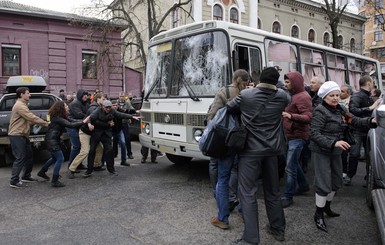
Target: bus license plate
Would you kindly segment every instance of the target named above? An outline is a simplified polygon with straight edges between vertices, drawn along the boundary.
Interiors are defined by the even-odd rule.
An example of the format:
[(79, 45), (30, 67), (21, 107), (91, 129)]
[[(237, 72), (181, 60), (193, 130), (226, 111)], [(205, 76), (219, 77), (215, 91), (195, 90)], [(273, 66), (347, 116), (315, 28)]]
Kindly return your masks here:
[(159, 151), (162, 152), (171, 154), (175, 154), (175, 149), (172, 147), (165, 146), (159, 145)]
[(30, 142), (40, 142), (44, 141), (44, 137), (33, 137), (35, 138), (30, 138)]

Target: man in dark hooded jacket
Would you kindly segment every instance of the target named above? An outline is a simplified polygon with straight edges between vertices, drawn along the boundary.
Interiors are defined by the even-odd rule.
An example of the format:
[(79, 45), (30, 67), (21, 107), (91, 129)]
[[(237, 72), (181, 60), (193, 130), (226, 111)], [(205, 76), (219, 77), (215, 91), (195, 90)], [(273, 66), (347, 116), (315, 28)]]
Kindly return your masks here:
[[(88, 100), (88, 93), (87, 91), (83, 89), (79, 89), (77, 92), (76, 97), (69, 105), (69, 118), (81, 120), (85, 119), (86, 117), (87, 110), (89, 105)], [(68, 167), (70, 166), (75, 157), (79, 154), (81, 145), (79, 137), (79, 129), (75, 128), (66, 128), (68, 136), (70, 137), (71, 145), (72, 145), (68, 163)], [(78, 169), (84, 169), (84, 166), (79, 165)]]
[[(286, 166), (285, 170), (286, 174), (285, 191), (281, 200), (283, 208), (290, 206), (293, 202), (293, 196), (297, 193), (301, 193), (309, 191), (309, 184), (300, 165), (300, 160), (301, 152), (309, 137), (309, 133), (312, 116), (312, 99), (309, 94), (305, 91), (303, 76), (297, 71), (287, 73), (284, 77), (284, 82), (287, 89), (292, 97), (291, 103), (287, 106), (282, 114), (284, 120), (283, 123), (286, 137), (288, 141), (288, 147), (286, 157)], [(296, 188), (298, 182), (298, 191)]]

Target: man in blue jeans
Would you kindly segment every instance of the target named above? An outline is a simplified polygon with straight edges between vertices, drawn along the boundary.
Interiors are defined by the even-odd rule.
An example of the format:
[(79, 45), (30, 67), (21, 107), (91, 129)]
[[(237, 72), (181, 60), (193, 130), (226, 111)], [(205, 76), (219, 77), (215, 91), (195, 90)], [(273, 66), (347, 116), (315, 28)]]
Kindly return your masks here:
[[(87, 111), (89, 106), (88, 99), (88, 93), (87, 91), (83, 89), (79, 89), (77, 92), (76, 97), (69, 105), (69, 117), (73, 119), (83, 120), (87, 115)], [(79, 153), (80, 151), (81, 145), (79, 137), (79, 129), (75, 128), (66, 128), (67, 133), (70, 139), (71, 145), (72, 145), (70, 154), (68, 162), (68, 167), (70, 166), (72, 162)], [(78, 169), (86, 169), (83, 165), (79, 165)]]
[[(286, 175), (285, 184), (285, 191), (281, 200), (283, 209), (293, 204), (293, 196), (297, 193), (301, 193), (309, 191), (309, 186), (300, 164), (300, 158), (302, 150), (309, 136), (310, 125), (312, 117), (312, 100), (309, 94), (305, 91), (304, 80), (301, 74), (295, 71), (287, 73), (284, 77), (284, 82), (287, 89), (292, 97), (291, 103), (287, 106), (282, 114), (284, 120), (283, 122), (285, 134), (288, 140), (288, 147), (286, 157), (286, 166), (285, 171)], [(298, 184), (298, 190), (297, 187), (297, 182)]]
[[(17, 100), (12, 109), (8, 135), (9, 136), (13, 155), (15, 158), (12, 169), (12, 174), (10, 182), (10, 187), (15, 188), (19, 188), (23, 187), (23, 182), (33, 182), (37, 180), (31, 177), (33, 162), (33, 157), (31, 144), (29, 140), (30, 129), (31, 123), (48, 127), (49, 123), (34, 115), (28, 108), (28, 104), (30, 96), (29, 89), (25, 87), (21, 87), (16, 90)], [(24, 172), (20, 183), (19, 175), (24, 167)]]

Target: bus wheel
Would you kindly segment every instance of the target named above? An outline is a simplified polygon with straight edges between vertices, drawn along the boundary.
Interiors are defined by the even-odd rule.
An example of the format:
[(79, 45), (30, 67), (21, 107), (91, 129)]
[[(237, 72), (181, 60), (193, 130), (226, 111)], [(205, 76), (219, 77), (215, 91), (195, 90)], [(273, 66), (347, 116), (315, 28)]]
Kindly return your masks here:
[(171, 154), (166, 153), (167, 158), (172, 162), (175, 164), (186, 164), (190, 162), (192, 158), (190, 157), (179, 156)]

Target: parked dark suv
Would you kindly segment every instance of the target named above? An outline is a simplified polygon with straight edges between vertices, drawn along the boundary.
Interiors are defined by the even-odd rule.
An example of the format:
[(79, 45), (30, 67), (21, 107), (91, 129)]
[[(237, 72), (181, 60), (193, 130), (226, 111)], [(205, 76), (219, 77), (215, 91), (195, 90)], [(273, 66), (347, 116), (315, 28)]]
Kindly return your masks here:
[(378, 224), (382, 239), (384, 245), (385, 243), (385, 101), (383, 96), (383, 100), (380, 106), (372, 113), (376, 118), (378, 127), (369, 131), (367, 142), (368, 151), (367, 166), (368, 170), (367, 183), (367, 189), (366, 198), (367, 204), (370, 208), (374, 208), (376, 213)]

